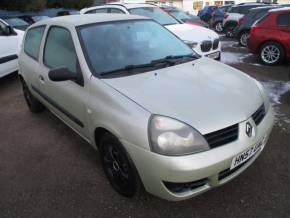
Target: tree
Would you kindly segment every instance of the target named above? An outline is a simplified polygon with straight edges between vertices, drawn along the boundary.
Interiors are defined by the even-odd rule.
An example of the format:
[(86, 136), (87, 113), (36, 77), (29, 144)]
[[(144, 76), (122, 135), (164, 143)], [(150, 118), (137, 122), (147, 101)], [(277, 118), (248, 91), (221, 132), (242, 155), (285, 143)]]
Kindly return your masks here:
[(80, 9), (86, 7), (91, 6), (93, 5), (95, 1), (93, 0), (47, 0), (47, 6), (50, 8), (60, 8), (58, 7), (67, 8), (73, 8)]
[(41, 10), (45, 8), (47, 0), (10, 0), (1, 0), (0, 7), (1, 9), (12, 10)]

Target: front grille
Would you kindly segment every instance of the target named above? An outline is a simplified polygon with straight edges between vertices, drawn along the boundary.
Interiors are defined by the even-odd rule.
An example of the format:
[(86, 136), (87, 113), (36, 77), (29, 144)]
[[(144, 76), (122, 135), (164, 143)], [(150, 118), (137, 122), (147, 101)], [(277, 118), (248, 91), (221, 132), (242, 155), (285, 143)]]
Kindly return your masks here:
[(207, 52), (211, 50), (212, 46), (212, 41), (203, 41), (201, 44), (201, 48), (202, 52)]
[(254, 157), (255, 155), (253, 156), (249, 159), (238, 166), (231, 170), (230, 169), (230, 168), (227, 169), (219, 173), (218, 179), (221, 180), (222, 180), (236, 172), (240, 169)]
[(265, 116), (266, 113), (264, 103), (252, 116), (253, 119), (256, 125), (259, 125)]
[(208, 143), (211, 148), (215, 148), (229, 143), (234, 141), (238, 139), (239, 127), (238, 123), (237, 125), (236, 123), (235, 125), (228, 127), (218, 131), (207, 134), (204, 136)]
[(187, 191), (196, 189), (203, 186), (207, 183), (208, 180), (205, 177), (204, 179), (198, 180), (193, 182), (181, 183), (163, 182), (166, 187), (166, 188), (172, 192), (177, 193), (181, 193)]
[(220, 43), (219, 39), (215, 39), (213, 43), (213, 50), (217, 49), (219, 45), (219, 41)]

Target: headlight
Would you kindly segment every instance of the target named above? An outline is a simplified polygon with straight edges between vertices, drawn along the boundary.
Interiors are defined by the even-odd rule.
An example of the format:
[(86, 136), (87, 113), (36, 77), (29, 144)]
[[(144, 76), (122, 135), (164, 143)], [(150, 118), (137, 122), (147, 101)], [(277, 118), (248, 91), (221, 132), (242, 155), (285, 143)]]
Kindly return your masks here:
[(270, 106), (270, 102), (269, 97), (263, 86), (259, 81), (255, 80), (256, 84), (258, 87), (262, 96), (264, 101), (265, 107), (266, 112), (267, 112)]
[(152, 118), (149, 124), (149, 135), (151, 146), (152, 151), (159, 154), (171, 156), (185, 155), (208, 150), (210, 149), (208, 143), (200, 133), (196, 130), (190, 126), (186, 124), (168, 117), (165, 117), (156, 115), (152, 117)]
[(197, 45), (199, 43), (195, 42), (189, 41), (184, 40), (184, 44), (185, 42), (190, 48), (194, 49)]

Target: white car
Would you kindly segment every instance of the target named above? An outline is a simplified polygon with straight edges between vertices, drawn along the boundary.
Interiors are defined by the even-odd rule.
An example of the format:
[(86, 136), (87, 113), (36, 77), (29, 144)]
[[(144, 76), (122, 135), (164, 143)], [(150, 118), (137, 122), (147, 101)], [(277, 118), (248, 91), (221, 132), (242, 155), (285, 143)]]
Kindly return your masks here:
[(266, 93), (261, 84), (244, 73), (211, 59), (197, 55), (184, 43), (168, 30), (149, 18), (129, 15), (101, 15), (77, 15), (58, 17), (35, 23), (28, 28), (19, 58), (19, 74), (28, 108), (35, 113), (43, 111), (45, 106), (99, 151), (104, 170), (108, 179), (117, 192), (128, 197), (134, 196), (142, 185), (149, 192), (164, 199), (177, 201), (189, 198), (226, 183), (236, 177), (250, 166), (261, 153), (266, 144), (273, 125), (273, 112)]
[(4, 21), (0, 19), (0, 78), (5, 76), (18, 70), (18, 55), (20, 51), (22, 41), (24, 33), (23, 31), (14, 29), (5, 22)]
[(221, 54), (221, 47), (219, 37), (215, 32), (209, 29), (203, 27), (193, 26), (188, 24), (182, 23), (158, 7), (150, 4), (130, 4), (113, 3), (109, 4), (82, 9), (79, 14), (105, 13), (112, 13), (131, 14), (143, 16), (148, 17), (156, 21), (165, 27), (176, 35), (192, 48), (197, 54), (218, 60), (220, 60)]

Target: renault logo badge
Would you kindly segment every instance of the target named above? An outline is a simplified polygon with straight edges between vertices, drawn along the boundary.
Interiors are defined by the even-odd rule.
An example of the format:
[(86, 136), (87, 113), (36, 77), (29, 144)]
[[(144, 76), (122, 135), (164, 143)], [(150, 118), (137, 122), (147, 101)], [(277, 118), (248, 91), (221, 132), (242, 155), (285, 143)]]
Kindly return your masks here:
[(248, 137), (251, 137), (253, 134), (253, 126), (249, 123), (251, 122), (247, 122), (246, 125), (246, 133)]

